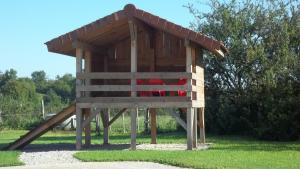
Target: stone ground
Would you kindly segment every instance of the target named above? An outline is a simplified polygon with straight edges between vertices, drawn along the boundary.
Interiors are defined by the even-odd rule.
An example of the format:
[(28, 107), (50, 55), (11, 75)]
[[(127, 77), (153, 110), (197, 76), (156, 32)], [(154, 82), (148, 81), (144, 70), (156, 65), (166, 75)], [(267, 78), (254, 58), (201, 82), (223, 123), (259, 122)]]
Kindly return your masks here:
[[(6, 169), (10, 168), (15, 169), (58, 169), (62, 168), (71, 169), (78, 169), (89, 168), (94, 169), (98, 168), (113, 169), (169, 169), (181, 169), (178, 167), (171, 166), (149, 162), (82, 162), (74, 158), (73, 154), (77, 152), (74, 148), (75, 148), (74, 144), (58, 144), (38, 145), (34, 144), (26, 147), (20, 157), (20, 160), (25, 164), (24, 166), (10, 167), (4, 167), (0, 169)], [(186, 150), (186, 144), (140, 144), (136, 146), (138, 150), (170, 150), (168, 151), (177, 150)], [(117, 144), (115, 145), (92, 145), (89, 147), (84, 150), (122, 150), (126, 151), (130, 148), (130, 144)], [(210, 145), (199, 145), (197, 150), (207, 149)]]

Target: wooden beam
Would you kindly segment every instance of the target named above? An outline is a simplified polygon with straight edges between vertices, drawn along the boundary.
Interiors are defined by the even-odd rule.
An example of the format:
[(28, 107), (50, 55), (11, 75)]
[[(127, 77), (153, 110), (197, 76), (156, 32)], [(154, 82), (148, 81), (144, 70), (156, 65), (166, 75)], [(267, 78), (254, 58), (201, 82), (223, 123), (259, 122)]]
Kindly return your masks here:
[(185, 121), (181, 119), (180, 115), (175, 112), (170, 112), (171, 115), (174, 119), (175, 117), (175, 119), (177, 122), (178, 123), (186, 130), (187, 130), (187, 125)]
[(76, 48), (80, 48), (87, 51), (98, 51), (96, 50), (100, 48), (99, 47), (92, 45), (82, 41), (76, 40), (72, 42), (72, 47), (78, 49)]
[(96, 121), (95, 127), (95, 131), (97, 136), (100, 136), (100, 128), (101, 130), (100, 125), (100, 119), (101, 121), (100, 113), (98, 108), (94, 108), (93, 106), (92, 111), (92, 115), (96, 114), (95, 115), (95, 123)]
[[(79, 74), (77, 73), (82, 73), (82, 66), (83, 50), (80, 48), (76, 48), (76, 73)], [(81, 86), (82, 84), (82, 80), (80, 80), (80, 79), (76, 77), (76, 86)], [(76, 98), (77, 98), (81, 97), (81, 93), (82, 92), (78, 91), (76, 93)]]
[(101, 114), (103, 126), (104, 129), (103, 134), (103, 144), (109, 144), (109, 130), (108, 123), (109, 121), (108, 108), (104, 108), (106, 109), (102, 109)]
[(200, 132), (200, 143), (205, 144), (205, 128), (204, 113), (204, 107), (200, 108), (199, 109), (199, 116)]
[(189, 79), (193, 78), (194, 79), (198, 79), (197, 75), (195, 73), (179, 72), (93, 72), (89, 73), (78, 73), (76, 76), (77, 78), (82, 79), (175, 79), (184, 78)]
[(109, 122), (107, 127), (111, 127), (109, 126), (122, 115), (127, 109), (128, 108), (124, 108), (116, 114)]
[[(85, 146), (90, 146), (91, 142), (91, 127), (90, 122), (85, 126), (84, 130), (85, 134)], [(89, 107), (88, 109), (84, 109), (84, 119), (88, 119), (91, 115), (91, 112)]]
[[(137, 26), (133, 21), (129, 19), (128, 23), (129, 23), (130, 34), (131, 40), (131, 72), (137, 72), (137, 56), (138, 52), (137, 41)], [(136, 124), (138, 108), (137, 107), (133, 109), (131, 113), (131, 148), (132, 150), (136, 150), (136, 130), (137, 124)], [(135, 97), (138, 94), (135, 92), (136, 84), (136, 79), (131, 79), (131, 87), (132, 93), (131, 91), (131, 96)]]
[(198, 111), (197, 113), (197, 108), (193, 108), (194, 114), (193, 130), (193, 148), (197, 148), (197, 142), (198, 144), (197, 139), (197, 127), (198, 129), (197, 125), (197, 121), (198, 121), (197, 117)]
[(93, 107), (104, 108), (125, 108), (123, 107), (130, 108), (142, 107), (155, 108), (171, 108), (169, 107), (177, 108), (188, 107), (192, 107), (192, 103), (191, 101), (189, 102), (163, 102), (165, 103), (159, 102), (142, 102), (138, 101), (136, 102), (123, 102), (105, 103), (98, 103), (100, 102), (92, 103), (77, 103), (78, 106), (82, 108), (89, 108)]
[(85, 127), (90, 123), (93, 118), (95, 118), (97, 114), (98, 114), (100, 113), (96, 111), (92, 111), (90, 116), (83, 121), (82, 125), (83, 129)]
[(32, 142), (34, 140), (42, 135), (54, 127), (66, 120), (73, 115), (76, 110), (75, 104), (73, 102), (71, 105), (65, 108), (61, 111), (48, 120), (40, 124), (40, 125), (29, 132), (22, 136), (18, 139), (12, 143), (2, 149), (3, 150), (13, 150), (20, 149)]
[[(129, 25), (131, 41), (131, 72), (137, 72), (137, 56), (138, 52), (137, 41), (137, 27), (132, 20), (129, 20)], [(136, 81), (135, 79), (131, 79), (131, 87), (133, 92), (131, 92), (131, 96), (136, 96), (136, 92), (134, 92), (135, 90), (136, 85)]]
[(187, 150), (192, 150), (193, 146), (193, 129), (194, 113), (193, 108), (189, 107), (187, 109)]
[(157, 144), (157, 128), (156, 119), (157, 121), (156, 117), (157, 119), (156, 114), (156, 109), (154, 108), (150, 108), (150, 115), (151, 119), (150, 117), (151, 129), (151, 144)]
[(124, 103), (129, 102), (129, 103), (138, 102), (158, 102), (162, 103), (169, 102), (178, 102), (178, 104), (179, 104), (183, 102), (190, 102), (191, 100), (191, 99), (186, 97), (170, 96), (164, 96), (160, 97), (84, 97), (77, 99), (77, 103), (108, 103), (116, 103), (116, 104), (120, 103)]
[(144, 115), (144, 132), (147, 133), (149, 132), (149, 108), (147, 108)]
[[(77, 104), (76, 106), (76, 148), (77, 150), (81, 149), (82, 145), (82, 114), (82, 110)], [(82, 64), (83, 50), (80, 48), (76, 48), (76, 73), (82, 73)], [(81, 80), (76, 78), (76, 86), (80, 86), (82, 83), (82, 81)], [(80, 91), (76, 91), (76, 99), (81, 97), (81, 93)]]
[[(86, 73), (90, 73), (91, 71), (91, 65), (92, 59), (91, 61), (92, 56), (90, 51), (85, 51), (85, 55), (84, 60), (85, 58), (84, 71)], [(85, 85), (88, 86), (91, 84), (91, 80), (89, 79), (85, 79)], [(89, 97), (90, 96), (90, 92), (88, 91), (86, 91), (85, 94), (85, 96)]]
[(81, 149), (82, 145), (82, 110), (77, 104), (76, 107), (76, 149), (79, 150)]
[(159, 90), (170, 91), (176, 91), (180, 90), (189, 91), (201, 91), (202, 89), (202, 87), (192, 86), (194, 87), (189, 89), (191, 90), (188, 90), (188, 87), (185, 85), (137, 85), (135, 88), (131, 89), (133, 88), (129, 85), (87, 85), (83, 86), (77, 86), (77, 91), (88, 91), (86, 92), (93, 91), (134, 91), (155, 91)]
[(131, 150), (136, 150), (136, 143), (137, 127), (137, 116), (138, 108), (133, 108), (131, 112)]
[[(190, 41), (186, 39), (185, 41), (186, 53), (186, 72), (188, 73), (192, 73), (192, 51), (190, 43)], [(192, 81), (191, 79), (187, 79), (187, 86), (189, 90), (190, 91), (191, 91), (192, 85)], [(187, 96), (190, 97), (191, 97), (191, 93), (193, 92), (187, 92)]]

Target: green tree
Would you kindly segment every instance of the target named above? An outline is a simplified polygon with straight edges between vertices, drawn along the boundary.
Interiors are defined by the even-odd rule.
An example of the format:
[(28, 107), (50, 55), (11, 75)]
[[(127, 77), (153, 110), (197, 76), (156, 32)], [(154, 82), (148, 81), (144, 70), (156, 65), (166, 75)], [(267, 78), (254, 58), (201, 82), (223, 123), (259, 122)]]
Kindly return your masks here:
[(37, 92), (41, 93), (45, 93), (46, 87), (47, 89), (47, 84), (46, 73), (43, 71), (36, 71), (32, 73), (31, 76), (32, 81), (35, 83), (36, 88)]
[(31, 79), (25, 78), (20, 78), (14, 77), (16, 78), (10, 78), (2, 87), (0, 95), (0, 107), (3, 123), (3, 125), (9, 128), (13, 128), (18, 129), (25, 128), (27, 129), (41, 120), (41, 116), (39, 104), (40, 96), (36, 93), (34, 84)]
[(9, 80), (16, 80), (17, 78), (17, 71), (13, 69), (9, 69), (11, 70), (5, 71), (5, 73), (0, 75), (0, 90), (4, 84), (5, 85)]
[(233, 133), (244, 134), (252, 134), (261, 138), (281, 140), (284, 139), (298, 139), (300, 132), (300, 116), (299, 105), (297, 101), (300, 97), (299, 87), (300, 47), (300, 6), (299, 2), (294, 0), (288, 1), (279, 0), (269, 1), (261, 1), (249, 0), (241, 2), (234, 0), (222, 2), (211, 0), (209, 4), (212, 10), (207, 13), (197, 10), (196, 4), (188, 4), (191, 13), (195, 15), (196, 21), (192, 25), (195, 30), (200, 31), (209, 36), (222, 41), (229, 50), (229, 54), (224, 58), (217, 58), (208, 53), (204, 57), (206, 76), (207, 97), (206, 108), (207, 127), (210, 132), (233, 134)]
[(55, 91), (55, 93), (61, 97), (63, 102), (65, 103), (69, 103), (75, 99), (75, 78), (70, 74), (66, 74), (61, 77), (59, 76), (57, 76), (55, 82), (54, 80), (51, 86), (51, 89)]

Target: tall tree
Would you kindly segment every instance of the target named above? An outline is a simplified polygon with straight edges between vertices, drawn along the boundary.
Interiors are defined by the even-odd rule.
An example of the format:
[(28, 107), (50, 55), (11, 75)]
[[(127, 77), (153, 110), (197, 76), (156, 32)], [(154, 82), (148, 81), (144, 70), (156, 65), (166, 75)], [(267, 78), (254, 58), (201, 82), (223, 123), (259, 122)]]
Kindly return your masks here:
[(221, 2), (215, 0), (211, 0), (209, 4), (212, 10), (207, 13), (197, 10), (196, 4), (189, 4), (188, 7), (197, 20), (191, 25), (195, 30), (200, 31), (209, 36), (224, 42), (229, 49), (229, 54), (223, 59), (217, 58), (207, 53), (204, 58), (206, 74), (207, 100), (207, 126), (210, 131), (221, 133), (226, 133), (253, 134), (261, 138), (270, 139), (297, 139), (299, 135), (300, 123), (299, 104), (296, 103), (300, 93), (295, 87), (299, 85), (299, 77), (300, 57), (299, 53), (300, 25), (300, 6), (299, 1), (292, 0), (288, 1), (281, 0), (263, 1), (247, 0), (242, 2), (234, 0)]
[(34, 83), (35, 83), (37, 92), (42, 93), (44, 93), (46, 89), (47, 85), (46, 87), (47, 83), (46, 74), (44, 71), (34, 71), (31, 75), (32, 78), (31, 78)]

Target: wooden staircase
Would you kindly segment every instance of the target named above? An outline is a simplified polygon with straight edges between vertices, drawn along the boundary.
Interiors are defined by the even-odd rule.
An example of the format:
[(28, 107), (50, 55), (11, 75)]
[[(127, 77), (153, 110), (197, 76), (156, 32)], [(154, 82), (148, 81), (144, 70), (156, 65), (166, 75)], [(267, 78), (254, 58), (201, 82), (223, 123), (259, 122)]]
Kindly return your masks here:
[(75, 114), (75, 107), (76, 109), (75, 103), (74, 103), (69, 106), (65, 108), (54, 116), (47, 120), (43, 122), (35, 128), (31, 130), (27, 133), (15, 141), (11, 143), (7, 146), (2, 149), (4, 150), (12, 150), (21, 149), (32, 142), (32, 141), (36, 139), (45, 133), (64, 121), (70, 117), (74, 114)]

